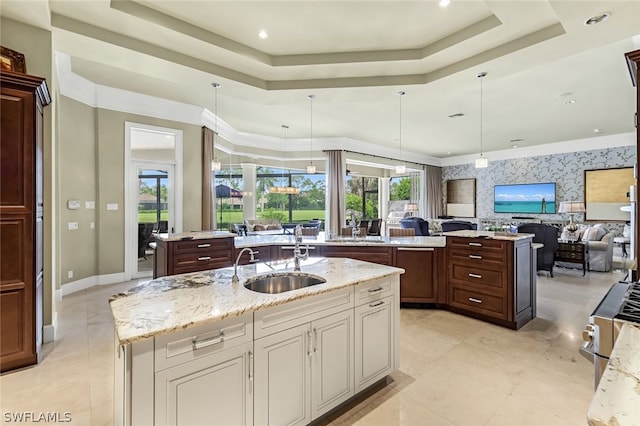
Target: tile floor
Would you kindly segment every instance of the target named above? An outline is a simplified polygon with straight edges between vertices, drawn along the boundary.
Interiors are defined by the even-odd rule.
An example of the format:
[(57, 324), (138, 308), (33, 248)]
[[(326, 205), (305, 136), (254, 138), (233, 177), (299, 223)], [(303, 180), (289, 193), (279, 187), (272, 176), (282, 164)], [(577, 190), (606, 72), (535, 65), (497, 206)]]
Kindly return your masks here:
[[(607, 273), (589, 272), (584, 278), (579, 270), (556, 269), (555, 278), (548, 278), (543, 272), (538, 277), (538, 317), (517, 332), (441, 310), (401, 309), (401, 368), (383, 383), (363, 397), (317, 423), (349, 425), (482, 425), (486, 426), (513, 425), (586, 425), (586, 414), (593, 392), (593, 365), (578, 354), (583, 326), (594, 307), (614, 281), (622, 277), (622, 271)], [(113, 325), (107, 301), (110, 295), (133, 286), (138, 282), (127, 282), (114, 285), (97, 287), (66, 296), (58, 305), (58, 325), (56, 342), (45, 345), (43, 360), (38, 366), (4, 374), (0, 378), (0, 408), (3, 424), (8, 422), (7, 413), (25, 412), (68, 412), (74, 425), (112, 425), (113, 389)]]

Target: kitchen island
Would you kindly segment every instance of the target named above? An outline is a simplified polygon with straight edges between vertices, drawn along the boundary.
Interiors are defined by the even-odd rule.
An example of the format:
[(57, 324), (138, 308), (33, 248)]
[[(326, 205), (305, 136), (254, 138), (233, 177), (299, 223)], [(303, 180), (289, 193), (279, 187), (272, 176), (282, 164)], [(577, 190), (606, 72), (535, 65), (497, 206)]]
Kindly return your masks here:
[(124, 425), (179, 424), (308, 424), (382, 379), (398, 367), (399, 279), (403, 269), (350, 259), (317, 257), (302, 262), (302, 274), (323, 277), (327, 282), (277, 294), (265, 294), (246, 289), (242, 283), (255, 276), (291, 272), (293, 265), (285, 260), (237, 267), (239, 282), (233, 283), (234, 268), (225, 268), (159, 278), (112, 297), (110, 303), (116, 328), (115, 380), (115, 423)]

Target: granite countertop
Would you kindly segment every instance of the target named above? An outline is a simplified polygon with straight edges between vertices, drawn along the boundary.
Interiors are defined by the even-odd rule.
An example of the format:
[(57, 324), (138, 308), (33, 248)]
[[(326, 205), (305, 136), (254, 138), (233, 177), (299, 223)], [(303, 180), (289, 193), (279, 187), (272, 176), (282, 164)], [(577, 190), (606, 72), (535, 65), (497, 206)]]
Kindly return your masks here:
[(320, 258), (310, 258), (301, 262), (302, 273), (320, 276), (326, 279), (326, 283), (277, 294), (263, 294), (246, 289), (242, 284), (246, 279), (259, 274), (264, 275), (275, 272), (292, 271), (294, 266), (291, 260), (252, 264), (238, 267), (239, 283), (232, 284), (233, 267), (158, 278), (111, 297), (110, 304), (115, 323), (115, 328), (120, 345), (131, 343), (178, 330), (202, 325), (249, 312), (286, 303), (295, 300), (362, 283), (377, 278), (403, 273), (404, 269), (344, 258)]
[[(371, 236), (354, 238), (350, 237), (337, 237), (330, 239), (325, 239), (325, 232), (320, 232), (318, 236), (302, 236), (302, 243), (312, 245), (333, 245), (386, 246), (415, 247), (446, 247), (446, 238), (442, 236), (395, 237), (391, 238), (387, 236)], [(283, 234), (278, 235), (252, 235), (235, 238), (235, 248), (251, 247), (265, 245), (295, 244), (295, 240), (293, 235)]]
[(175, 241), (184, 240), (199, 239), (222, 238), (236, 237), (236, 234), (230, 232), (224, 231), (191, 231), (193, 232), (173, 233), (163, 233), (155, 234), (154, 236), (157, 240), (168, 241)]
[(536, 235), (532, 234), (499, 232), (488, 231), (462, 230), (457, 231), (443, 232), (444, 236), (456, 237), (475, 238), (485, 238), (499, 240), (515, 241), (523, 239), (532, 238)]
[(588, 414), (588, 424), (594, 426), (631, 426), (640, 424), (640, 355), (640, 324), (625, 323), (616, 341), (607, 366), (602, 376), (591, 403)]

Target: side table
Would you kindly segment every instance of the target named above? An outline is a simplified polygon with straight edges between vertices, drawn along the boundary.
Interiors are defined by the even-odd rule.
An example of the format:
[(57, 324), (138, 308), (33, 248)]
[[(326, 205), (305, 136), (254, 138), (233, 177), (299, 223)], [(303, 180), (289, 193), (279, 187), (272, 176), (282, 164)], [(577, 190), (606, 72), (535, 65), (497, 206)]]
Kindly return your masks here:
[(588, 269), (589, 261), (589, 254), (586, 243), (579, 241), (566, 241), (558, 240), (559, 247), (555, 254), (554, 260), (560, 262), (574, 263), (582, 265), (583, 277)]

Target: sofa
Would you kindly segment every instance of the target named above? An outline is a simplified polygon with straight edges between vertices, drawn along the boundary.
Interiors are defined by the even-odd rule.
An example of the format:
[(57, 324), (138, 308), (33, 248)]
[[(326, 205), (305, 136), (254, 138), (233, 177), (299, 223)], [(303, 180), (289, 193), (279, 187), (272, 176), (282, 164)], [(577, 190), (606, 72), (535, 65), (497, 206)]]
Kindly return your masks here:
[[(589, 254), (589, 271), (609, 272), (612, 268), (613, 260), (613, 248), (616, 232), (607, 230), (602, 224), (596, 224), (591, 226), (587, 226), (581, 225), (575, 234), (575, 238), (586, 243), (587, 247), (586, 249)], [(565, 229), (561, 235), (561, 239), (567, 239), (572, 235)], [(566, 264), (558, 262), (559, 265), (566, 267), (576, 267), (576, 264)]]
[(441, 222), (442, 232), (446, 232), (460, 230), (477, 230), (477, 224), (468, 221), (456, 220), (450, 220)]
[(423, 218), (417, 217), (410, 217), (400, 220), (401, 228), (408, 229), (414, 229), (415, 233), (415, 236), (429, 236), (429, 222), (424, 220)]

